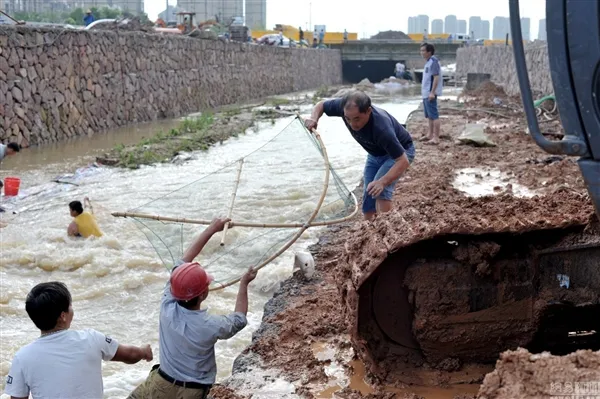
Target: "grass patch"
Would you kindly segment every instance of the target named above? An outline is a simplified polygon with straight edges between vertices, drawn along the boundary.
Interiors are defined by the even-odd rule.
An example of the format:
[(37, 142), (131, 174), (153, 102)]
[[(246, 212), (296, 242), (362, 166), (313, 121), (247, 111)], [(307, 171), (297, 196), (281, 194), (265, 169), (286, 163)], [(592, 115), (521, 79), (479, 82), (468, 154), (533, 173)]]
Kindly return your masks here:
[(222, 114), (226, 117), (230, 118), (231, 117), (241, 114), (242, 112), (241, 108), (237, 107), (239, 108), (234, 108), (225, 110)]
[(282, 98), (273, 98), (268, 101), (268, 102), (270, 105), (275, 106), (287, 105), (291, 103), (291, 101), (290, 99)]
[(154, 136), (142, 139), (137, 145), (130, 147), (125, 147), (122, 143), (114, 147), (113, 154), (118, 161), (118, 165), (129, 168), (135, 169), (142, 165), (147, 165), (169, 160), (178, 153), (183, 151), (188, 152), (196, 150), (206, 150), (216, 141), (211, 134), (211, 128), (214, 122), (214, 118), (212, 114), (204, 114), (195, 118), (188, 118), (181, 121), (177, 128), (172, 129), (167, 132), (158, 132)]

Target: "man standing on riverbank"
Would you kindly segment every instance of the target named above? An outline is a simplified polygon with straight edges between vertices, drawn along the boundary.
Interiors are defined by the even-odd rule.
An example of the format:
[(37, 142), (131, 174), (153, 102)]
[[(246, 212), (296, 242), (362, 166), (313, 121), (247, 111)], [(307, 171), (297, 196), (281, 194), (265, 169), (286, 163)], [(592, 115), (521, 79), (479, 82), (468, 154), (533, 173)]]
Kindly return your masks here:
[(434, 45), (427, 43), (423, 43), (420, 48), (421, 55), (426, 61), (423, 72), (422, 83), (422, 93), (424, 112), (425, 118), (429, 120), (429, 133), (423, 140), (433, 144), (439, 144), (440, 128), (440, 124), (437, 100), (438, 96), (442, 96), (443, 82), (440, 64), (438, 59), (434, 56), (435, 50)]
[(366, 150), (368, 154), (364, 171), (364, 192), (362, 209), (365, 219), (370, 220), (378, 213), (382, 213), (390, 211), (392, 207), (392, 198), (395, 185), (400, 177), (408, 168), (415, 156), (415, 148), (410, 134), (395, 118), (386, 111), (380, 108), (372, 106), (370, 97), (362, 91), (353, 91), (340, 98), (320, 102), (314, 107), (310, 118), (305, 120), (305, 126), (309, 129), (316, 129), (318, 121), (324, 113), (329, 116), (342, 117), (346, 126), (356, 141)]
[(214, 345), (217, 341), (231, 338), (247, 325), (248, 297), (248, 285), (257, 275), (251, 268), (241, 279), (234, 312), (228, 315), (219, 316), (209, 315), (206, 310), (201, 310), (201, 304), (207, 297), (212, 279), (198, 263), (192, 263), (213, 235), (223, 229), (230, 219), (215, 219), (188, 248), (181, 259), (172, 270), (170, 280), (166, 285), (161, 303), (159, 326), (160, 363), (154, 366), (146, 380), (132, 392), (128, 399), (206, 398), (216, 379), (217, 370)]

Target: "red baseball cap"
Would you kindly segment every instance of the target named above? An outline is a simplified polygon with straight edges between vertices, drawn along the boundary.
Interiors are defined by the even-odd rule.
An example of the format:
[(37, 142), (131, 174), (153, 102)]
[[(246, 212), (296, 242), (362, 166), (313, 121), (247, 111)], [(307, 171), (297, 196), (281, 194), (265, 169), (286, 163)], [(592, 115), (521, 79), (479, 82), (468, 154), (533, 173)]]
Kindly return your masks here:
[(176, 268), (171, 275), (170, 280), (171, 285), (170, 290), (173, 297), (177, 300), (181, 300), (186, 301), (199, 296), (205, 293), (213, 279), (201, 266), (198, 262), (191, 263), (185, 263)]

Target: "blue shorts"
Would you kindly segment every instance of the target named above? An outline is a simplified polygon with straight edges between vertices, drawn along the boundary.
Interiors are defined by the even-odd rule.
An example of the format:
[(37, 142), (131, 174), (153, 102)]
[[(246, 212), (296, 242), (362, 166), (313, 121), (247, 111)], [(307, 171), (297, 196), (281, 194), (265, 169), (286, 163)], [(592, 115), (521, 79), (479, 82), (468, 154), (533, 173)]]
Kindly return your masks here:
[(437, 102), (437, 95), (432, 102), (427, 98), (423, 100), (424, 110), (424, 114), (425, 118), (432, 120), (436, 120), (440, 118), (439, 117)]
[[(368, 154), (364, 170), (364, 179), (363, 198), (362, 213), (376, 212), (376, 199), (367, 193), (367, 188), (369, 183), (382, 177), (390, 170), (395, 163), (395, 160), (388, 155), (375, 156)], [(397, 179), (389, 185), (385, 187), (383, 191), (377, 199), (392, 200), (394, 188), (397, 181)], [(413, 162), (415, 155), (415, 146), (411, 146), (405, 150), (409, 163)]]

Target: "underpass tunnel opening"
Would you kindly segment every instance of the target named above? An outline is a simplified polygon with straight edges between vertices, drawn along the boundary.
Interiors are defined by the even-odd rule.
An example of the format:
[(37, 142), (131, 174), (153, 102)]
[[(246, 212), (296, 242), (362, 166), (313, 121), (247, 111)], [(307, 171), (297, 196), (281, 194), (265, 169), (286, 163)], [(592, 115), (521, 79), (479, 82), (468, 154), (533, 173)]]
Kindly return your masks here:
[(541, 230), (518, 234), (500, 233), (477, 235), (447, 235), (419, 242), (389, 255), (358, 289), (357, 331), (374, 361), (404, 361), (417, 365), (424, 363), (434, 366), (446, 359), (457, 359), (462, 363), (494, 364), (502, 351), (524, 347), (537, 352), (547, 350), (557, 354), (585, 348), (598, 350), (600, 326), (600, 240), (597, 236), (589, 245), (568, 246), (564, 242), (576, 242), (573, 237), (583, 236), (583, 226), (563, 229)]

